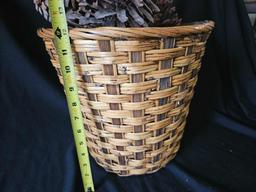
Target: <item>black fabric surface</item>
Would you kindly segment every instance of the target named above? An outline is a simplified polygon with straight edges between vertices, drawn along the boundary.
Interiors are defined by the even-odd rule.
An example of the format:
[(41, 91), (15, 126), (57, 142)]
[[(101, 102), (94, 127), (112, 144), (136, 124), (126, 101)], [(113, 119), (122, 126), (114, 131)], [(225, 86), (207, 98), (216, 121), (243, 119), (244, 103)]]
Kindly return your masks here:
[[(177, 8), (184, 22), (188, 22), (204, 20), (212, 20), (216, 21), (216, 27), (209, 41), (200, 74), (195, 96), (193, 100), (181, 148), (176, 158), (168, 166), (153, 174), (141, 176), (121, 177), (106, 172), (91, 159), (94, 181), (97, 192), (181, 192), (189, 191), (198, 192), (227, 191), (242, 191), (251, 192), (255, 191), (256, 175), (256, 48), (250, 23), (242, 0), (178, 0)], [(48, 56), (41, 40), (36, 34), (36, 28), (50, 26), (35, 10), (31, 1), (11, 0), (13, 1), (3, 1), (0, 7), (1, 18), (0, 23), (0, 163), (0, 192), (65, 192), (82, 191), (82, 184), (64, 95)]]

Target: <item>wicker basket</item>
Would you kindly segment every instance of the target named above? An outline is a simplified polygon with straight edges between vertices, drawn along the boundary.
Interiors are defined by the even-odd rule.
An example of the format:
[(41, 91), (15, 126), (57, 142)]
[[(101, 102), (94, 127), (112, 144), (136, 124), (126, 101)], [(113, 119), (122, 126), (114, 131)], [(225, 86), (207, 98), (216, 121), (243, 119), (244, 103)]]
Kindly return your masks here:
[[(122, 176), (137, 175), (155, 172), (174, 158), (179, 148), (189, 108), (201, 63), (201, 59), (204, 54), (206, 42), (214, 26), (214, 22), (206, 21), (204, 22), (183, 26), (159, 28), (121, 28), (109, 27), (89, 29), (75, 28), (70, 30), (70, 34), (79, 90), (89, 150), (96, 162), (107, 170)], [(37, 34), (43, 38), (52, 63), (56, 69), (61, 83), (63, 83), (60, 67), (53, 40), (53, 33), (51, 29), (40, 29)]]

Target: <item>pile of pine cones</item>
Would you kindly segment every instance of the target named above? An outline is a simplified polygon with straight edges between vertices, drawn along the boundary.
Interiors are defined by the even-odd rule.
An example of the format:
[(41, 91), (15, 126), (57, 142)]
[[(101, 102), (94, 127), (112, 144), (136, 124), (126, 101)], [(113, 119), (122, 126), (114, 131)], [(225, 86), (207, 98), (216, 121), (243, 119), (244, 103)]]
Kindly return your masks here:
[[(174, 5), (173, 0), (64, 0), (66, 11), (67, 19), (70, 26), (77, 27), (93, 27), (106, 26), (129, 27), (142, 27), (155, 26), (159, 27), (166, 26), (174, 26), (180, 24), (181, 20), (178, 16)], [(48, 4), (48, 0), (33, 0), (37, 10), (46, 18), (44, 19), (50, 20), (49, 13)]]

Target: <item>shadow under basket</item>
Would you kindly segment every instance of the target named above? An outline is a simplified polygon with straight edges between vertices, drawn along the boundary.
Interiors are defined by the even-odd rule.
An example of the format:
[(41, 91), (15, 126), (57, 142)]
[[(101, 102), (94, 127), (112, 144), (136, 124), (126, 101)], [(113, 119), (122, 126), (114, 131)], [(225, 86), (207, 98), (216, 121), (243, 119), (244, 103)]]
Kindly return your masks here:
[[(84, 28), (70, 28), (70, 35), (79, 94), (83, 114), (87, 140), (90, 153), (99, 165), (103, 167), (108, 171), (124, 176), (145, 174), (154, 172), (165, 166), (168, 162), (174, 158), (179, 148), (189, 110), (190, 102), (193, 96), (198, 74), (201, 64), (201, 59), (204, 54), (206, 42), (214, 26), (214, 22), (208, 21), (173, 27), (145, 28), (128, 28), (106, 27), (88, 29)], [(44, 41), (52, 63), (56, 69), (61, 83), (63, 83), (62, 75), (54, 42), (52, 29), (39, 29), (38, 34)]]

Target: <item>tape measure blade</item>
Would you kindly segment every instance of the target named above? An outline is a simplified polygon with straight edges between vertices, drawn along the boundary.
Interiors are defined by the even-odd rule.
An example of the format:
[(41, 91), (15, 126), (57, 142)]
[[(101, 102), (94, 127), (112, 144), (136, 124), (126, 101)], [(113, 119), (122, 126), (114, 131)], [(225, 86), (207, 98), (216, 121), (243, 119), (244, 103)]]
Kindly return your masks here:
[(78, 95), (78, 90), (76, 82), (75, 73), (73, 62), (71, 47), (68, 32), (68, 28), (65, 14), (65, 10), (63, 0), (49, 0), (49, 7), (54, 34), (56, 46), (62, 73), (64, 83), (64, 87), (70, 115), (73, 132), (76, 147), (77, 151), (80, 168), (85, 191), (94, 191), (94, 187), (93, 182), (91, 170), (87, 145), (85, 135), (83, 120), (80, 103)]

